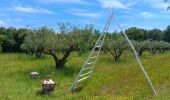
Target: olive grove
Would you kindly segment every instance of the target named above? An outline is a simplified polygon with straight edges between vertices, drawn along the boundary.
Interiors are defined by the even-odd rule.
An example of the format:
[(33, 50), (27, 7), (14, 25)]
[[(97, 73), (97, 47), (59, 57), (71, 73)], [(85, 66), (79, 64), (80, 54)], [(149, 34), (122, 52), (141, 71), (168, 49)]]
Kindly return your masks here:
[(89, 47), (90, 49), (91, 44), (93, 44), (92, 34), (93, 28), (88, 26), (87, 25), (85, 29), (76, 28), (78, 27), (73, 27), (68, 24), (66, 24), (62, 23), (61, 25), (60, 23), (60, 31), (59, 33), (55, 33), (54, 30), (51, 29), (46, 27), (42, 27), (38, 29), (32, 30), (30, 32), (28, 36), (26, 36), (25, 40), (22, 46), (22, 48), (31, 53), (34, 53), (39, 57), (43, 56), (43, 54), (51, 55), (52, 56), (54, 60), (56, 65), (56, 69), (62, 69), (67, 60), (67, 59), (70, 55), (71, 52), (75, 51), (79, 53), (82, 53), (88, 50)]

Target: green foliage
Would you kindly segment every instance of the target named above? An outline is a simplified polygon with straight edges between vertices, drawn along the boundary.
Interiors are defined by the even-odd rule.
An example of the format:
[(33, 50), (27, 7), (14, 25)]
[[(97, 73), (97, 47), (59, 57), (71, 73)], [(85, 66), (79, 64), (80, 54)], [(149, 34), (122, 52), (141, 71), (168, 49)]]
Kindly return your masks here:
[[(49, 48), (51, 48), (55, 49), (54, 51), (64, 52), (69, 48), (70, 44), (73, 44), (75, 48), (74, 47), (74, 51), (77, 51), (79, 54), (80, 55), (84, 53), (85, 51), (90, 50), (91, 50), (95, 42), (98, 38), (101, 33), (98, 30), (94, 29), (93, 25), (85, 25), (87, 26), (83, 29), (77, 27), (72, 25), (69, 23), (64, 23), (60, 22), (59, 24), (58, 22), (59, 27), (59, 31), (56, 33), (54, 30), (47, 27), (46, 28), (45, 30), (41, 29), (42, 28), (32, 29), (22, 28), (18, 29), (10, 27), (11, 28), (5, 28), (1, 27), (0, 30), (0, 35), (3, 35), (5, 38), (2, 44), (2, 51), (5, 52), (22, 52), (21, 48), (20, 48), (24, 41), (26, 35), (31, 35), (28, 33), (35, 33), (40, 32), (40, 33), (46, 30), (52, 30), (57, 36), (52, 37), (50, 36), (47, 37), (53, 39), (53, 44), (48, 42), (49, 43), (45, 42), (47, 43), (45, 47), (50, 46)], [(130, 39), (133, 40), (138, 41), (151, 40), (164, 41), (164, 40), (168, 42), (170, 41), (169, 38), (169, 29), (170, 31), (169, 25), (165, 31), (164, 31), (157, 29), (147, 30), (134, 27), (130, 28), (125, 31)], [(26, 50), (32, 51), (29, 53), (33, 53), (38, 50), (38, 51), (44, 51), (42, 50), (41, 50), (41, 46), (35, 48), (39, 48), (40, 50), (37, 49), (35, 50), (30, 46), (26, 46), (30, 48), (29, 49), (25, 47), (25, 51)], [(58, 41), (59, 40), (54, 38), (59, 37), (63, 38), (62, 40)], [(122, 32), (116, 32), (115, 30), (114, 34), (119, 34)], [(53, 48), (57, 46), (54, 45), (60, 45), (59, 48)], [(109, 36), (113, 36), (112, 33), (108, 33)], [(43, 44), (41, 43), (39, 44), (35, 45), (37, 46)], [(73, 36), (75, 35), (72, 33), (76, 33), (77, 36)], [(40, 55), (43, 53), (39, 52), (38, 55)], [(77, 43), (80, 44), (82, 45), (77, 45)], [(24, 44), (22, 47), (23, 50), (24, 46)], [(91, 43), (89, 44), (88, 42), (90, 41)], [(34, 35), (30, 34), (33, 35), (29, 37), (31, 37)], [(87, 43), (83, 42), (86, 41)], [(38, 34), (37, 37), (39, 37)], [(49, 45), (47, 45), (47, 44), (51, 44)], [(78, 36), (79, 34), (79, 38)]]
[(164, 37), (165, 41), (170, 42), (170, 25), (166, 28)]
[(113, 56), (115, 61), (118, 61), (121, 56), (123, 52), (123, 51), (127, 50), (128, 46), (126, 41), (122, 38), (121, 39), (120, 35), (116, 34), (112, 34), (112, 35), (107, 38), (106, 38), (103, 48), (104, 51), (109, 53)]
[(15, 28), (11, 28), (5, 29), (6, 28), (1, 28), (0, 31), (1, 31), (0, 34), (5, 36), (5, 39), (3, 40), (2, 49), (4, 52), (9, 52), (13, 51), (13, 47), (15, 43), (15, 40), (13, 38), (13, 33), (17, 32), (16, 31), (16, 29)]
[(27, 33), (27, 30), (29, 29), (20, 28), (22, 29), (16, 29), (11, 27), (9, 28), (5, 28), (1, 27), (0, 30), (0, 35), (4, 36), (3, 37), (3, 43), (1, 39), (0, 40), (2, 44), (2, 51), (5, 52), (22, 52), (20, 48), (21, 44), (22, 44), (25, 37)]
[(79, 29), (74, 27), (72, 30), (69, 27), (69, 32), (67, 28), (64, 32), (63, 28), (67, 27), (62, 25), (62, 31), (59, 32), (61, 33), (55, 33), (53, 30), (46, 27), (42, 27), (38, 29), (32, 30), (30, 30), (30, 32), (28, 36), (26, 36), (24, 43), (22, 46), (23, 49), (36, 52), (40, 52), (43, 53), (44, 51), (48, 51), (49, 49), (56, 53), (63, 53), (69, 49), (71, 45), (72, 46), (73, 46), (74, 51), (77, 51), (81, 53), (85, 52), (91, 45), (90, 43), (92, 39), (92, 32), (93, 30), (87, 28), (85, 29)]
[(146, 38), (147, 31), (146, 30), (134, 27), (130, 28), (126, 30), (125, 31), (129, 38), (129, 39), (138, 41), (142, 40), (146, 40), (147, 36)]
[[(87, 25), (84, 30), (77, 27), (74, 27), (69, 24), (65, 23), (59, 23), (59, 33), (56, 33), (51, 29), (47, 27), (42, 27), (38, 29), (30, 30), (30, 34), (25, 37), (25, 40), (22, 46), (22, 48), (31, 53), (32, 54), (33, 54), (35, 53), (36, 57), (37, 57), (41, 58), (43, 54), (47, 54), (53, 56), (54, 59), (56, 64), (56, 68), (62, 68), (65, 64), (65, 63), (71, 52), (75, 51), (79, 53), (79, 55), (88, 51), (91, 46), (92, 48), (94, 39), (92, 37), (93, 32), (93, 28), (91, 25)], [(55, 55), (60, 53), (64, 54), (61, 56)]]
[(163, 40), (164, 32), (162, 30), (156, 29), (151, 29), (153, 30), (148, 30), (147, 37), (147, 39), (160, 41), (161, 40)]
[(29, 29), (21, 28), (17, 30), (15, 30), (17, 31), (13, 33), (13, 38), (15, 42), (14, 46), (13, 47), (13, 51), (16, 52), (22, 52), (21, 48), (20, 48), (24, 41), (26, 35), (28, 35), (28, 33)]
[(147, 50), (147, 47), (146, 42), (142, 41), (132, 41), (132, 43), (134, 46), (140, 57), (142, 55), (145, 50)]
[(139, 41), (141, 42), (137, 41), (132, 41), (132, 42), (139, 54), (141, 56), (144, 51), (146, 50), (150, 52), (152, 54), (160, 53), (164, 53), (165, 51), (170, 50), (170, 44), (168, 42), (160, 41), (147, 40), (145, 41)]
[(2, 52), (2, 47), (1, 44), (2, 46), (4, 39), (5, 41), (5, 36), (4, 35), (0, 35), (0, 52)]
[(4, 35), (0, 35), (0, 44), (1, 46), (4, 40), (5, 40), (5, 36)]
[(46, 27), (42, 27), (42, 28), (31, 30), (29, 30), (27, 34), (30, 34), (26, 36), (24, 42), (21, 47), (21, 48), (25, 50), (30, 54), (34, 54), (35, 52), (36, 57), (41, 58), (43, 55), (44, 50), (50, 46), (51, 47), (55, 46), (53, 45), (58, 45), (56, 44), (55, 43), (56, 40), (54, 39), (55, 37), (54, 33), (55, 34), (53, 30)]

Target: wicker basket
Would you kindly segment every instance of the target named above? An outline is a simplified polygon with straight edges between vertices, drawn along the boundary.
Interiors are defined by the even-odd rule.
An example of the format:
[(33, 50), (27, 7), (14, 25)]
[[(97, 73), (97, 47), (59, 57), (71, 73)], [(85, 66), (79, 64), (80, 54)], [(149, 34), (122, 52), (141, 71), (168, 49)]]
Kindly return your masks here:
[(53, 92), (55, 89), (56, 84), (53, 80), (49, 79), (44, 79), (46, 80), (42, 80), (41, 84), (42, 82), (42, 91), (45, 92)]
[(39, 77), (39, 73), (37, 72), (31, 72), (30, 74), (30, 78), (35, 79), (37, 79)]

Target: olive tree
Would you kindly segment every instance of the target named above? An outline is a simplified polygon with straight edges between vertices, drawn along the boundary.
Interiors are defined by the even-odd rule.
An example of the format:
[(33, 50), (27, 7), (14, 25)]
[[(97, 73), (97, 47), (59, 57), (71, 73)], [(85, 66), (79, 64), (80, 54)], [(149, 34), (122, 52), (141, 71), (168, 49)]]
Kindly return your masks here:
[(159, 53), (163, 53), (168, 50), (169, 50), (170, 46), (168, 42), (160, 41), (156, 41), (146, 40), (148, 41), (144, 41), (146, 45), (147, 49), (150, 53), (154, 55), (154, 54)]
[(169, 50), (170, 46), (170, 44), (169, 43), (164, 41), (159, 41), (147, 40), (145, 41), (132, 41), (132, 42), (134, 45), (140, 56), (144, 53), (143, 52), (147, 50), (148, 51), (152, 54), (155, 55), (153, 54), (159, 53), (163, 53), (168, 50)]
[(157, 48), (159, 53), (164, 53), (164, 52), (169, 50), (170, 48), (170, 44), (167, 42), (161, 41), (157, 41)]
[[(80, 29), (76, 27), (74, 27), (68, 24), (61, 23), (59, 26), (60, 26), (60, 31), (57, 33), (55, 33), (55, 31), (51, 29), (46, 27), (42, 27), (38, 29), (32, 30), (29, 35), (28, 34), (25, 38), (24, 44), (22, 46), (23, 49), (27, 50), (31, 50), (35, 51), (39, 54), (46, 54), (52, 56), (55, 62), (56, 68), (57, 69), (62, 69), (67, 60), (67, 59), (70, 55), (70, 53), (74, 51), (81, 52), (87, 51), (87, 48), (92, 45), (89, 45), (91, 41), (91, 35), (93, 30), (90, 26), (90, 29), (88, 26), (84, 29)], [(59, 54), (61, 55), (58, 55)]]
[(106, 38), (103, 48), (105, 51), (106, 52), (110, 53), (113, 57), (115, 61), (118, 61), (120, 58), (122, 54), (127, 48), (128, 47), (127, 43), (124, 39), (119, 37), (120, 36), (116, 36), (116, 38), (114, 37), (110, 37)]
[(157, 41), (147, 40), (145, 41), (144, 41), (147, 47), (147, 49), (150, 53), (154, 55), (155, 54), (156, 54), (158, 50), (158, 46)]
[(141, 56), (146, 49), (147, 49), (146, 42), (142, 41), (132, 41), (132, 43), (134, 46), (136, 50), (137, 51), (139, 56)]

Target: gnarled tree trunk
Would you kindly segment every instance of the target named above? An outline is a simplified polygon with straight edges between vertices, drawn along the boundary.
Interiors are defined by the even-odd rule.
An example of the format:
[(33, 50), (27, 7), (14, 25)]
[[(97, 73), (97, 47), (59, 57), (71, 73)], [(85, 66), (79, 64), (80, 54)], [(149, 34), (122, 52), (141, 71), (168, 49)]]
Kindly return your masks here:
[(50, 55), (54, 58), (56, 70), (62, 69), (63, 68), (66, 61), (70, 54), (73, 50), (73, 46), (69, 46), (71, 47), (66, 51), (61, 59), (58, 59), (58, 58), (55, 53), (56, 52), (54, 52), (51, 50), (46, 51), (43, 53)]

